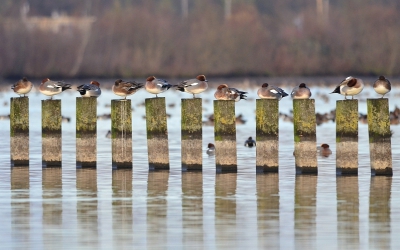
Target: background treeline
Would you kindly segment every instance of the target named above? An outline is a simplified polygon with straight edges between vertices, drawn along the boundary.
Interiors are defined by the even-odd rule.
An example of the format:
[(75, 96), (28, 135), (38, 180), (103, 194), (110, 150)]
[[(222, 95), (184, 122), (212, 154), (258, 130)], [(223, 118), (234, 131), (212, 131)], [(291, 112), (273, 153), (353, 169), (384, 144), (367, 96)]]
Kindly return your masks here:
[[(311, 75), (400, 75), (400, 1), (394, 0), (189, 0), (30, 0), (27, 17), (49, 16), (56, 11), (75, 17), (94, 16), (96, 20), (88, 31), (70, 28), (55, 33), (38, 29), (27, 29), (21, 20), (21, 10), (25, 0), (0, 0), (0, 77), (18, 77), (25, 75), (32, 77), (56, 76), (65, 77), (135, 77), (153, 74), (159, 76), (192, 76), (200, 73), (217, 76), (261, 75), (266, 76)], [(323, 13), (318, 10), (321, 1), (325, 5)], [(185, 1), (189, 6), (185, 17)]]

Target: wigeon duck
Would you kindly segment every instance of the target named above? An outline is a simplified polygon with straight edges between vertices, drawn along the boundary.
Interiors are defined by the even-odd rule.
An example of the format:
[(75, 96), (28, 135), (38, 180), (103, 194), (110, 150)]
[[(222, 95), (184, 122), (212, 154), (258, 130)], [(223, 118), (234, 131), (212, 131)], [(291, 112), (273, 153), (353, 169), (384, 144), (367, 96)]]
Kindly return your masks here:
[(101, 91), (99, 82), (95, 81), (91, 81), (90, 84), (84, 84), (77, 87), (77, 91), (79, 92), (82, 97), (98, 97), (101, 95)]
[(376, 93), (380, 94), (383, 96), (380, 98), (383, 98), (385, 94), (386, 94), (391, 91), (391, 85), (390, 81), (383, 76), (379, 76), (378, 80), (375, 81), (373, 85), (373, 87)]
[(264, 83), (261, 88), (257, 91), (258, 96), (262, 99), (275, 99), (280, 100), (284, 97), (288, 96), (288, 94), (282, 89), (278, 87), (271, 86), (267, 83)]
[(245, 142), (244, 146), (249, 147), (257, 146), (256, 145), (256, 141), (251, 138), (253, 137), (249, 137)]
[(11, 88), (16, 93), (21, 96), (22, 94), (25, 97), (26, 94), (30, 92), (33, 86), (33, 84), (25, 77), (23, 77), (23, 78), (14, 84)]
[(151, 76), (146, 79), (145, 88), (148, 92), (156, 95), (156, 97), (158, 97), (157, 95), (168, 90), (168, 89), (173, 86), (169, 84), (166, 80), (162, 79), (158, 79), (153, 76)]
[(142, 83), (138, 83), (134, 81), (130, 82), (128, 81), (124, 81), (120, 79), (117, 79), (112, 87), (112, 91), (115, 92), (113, 93), (119, 96), (123, 96), (125, 100), (126, 98), (126, 97), (135, 93), (142, 88), (143, 88), (144, 85)]
[(352, 96), (352, 100), (354, 97), (354, 95), (356, 95), (360, 93), (363, 89), (364, 88), (364, 84), (362, 80), (360, 79), (355, 78), (351, 76), (349, 76), (338, 85), (332, 93), (337, 93), (345, 96), (345, 99), (347, 99), (347, 96)]
[(310, 90), (306, 85), (305, 83), (301, 83), (301, 84), (293, 89), (291, 93), (291, 97), (294, 99), (309, 99), (311, 96), (312, 95)]
[(51, 100), (53, 96), (62, 92), (68, 89), (71, 89), (71, 85), (69, 84), (67, 84), (61, 81), (53, 81), (48, 78), (46, 78), (42, 80), (42, 82), (39, 87), (39, 91), (43, 94), (52, 97), (50, 98)]
[(215, 145), (211, 143), (208, 144), (207, 154), (210, 155), (215, 155)]
[(218, 100), (234, 100), (237, 102), (241, 100), (242, 99), (246, 99), (247, 96), (244, 94), (247, 94), (247, 92), (241, 91), (235, 88), (229, 88), (227, 84), (221, 84), (223, 85), (219, 85), (216, 92), (215, 91), (214, 97)]
[(326, 157), (327, 157), (332, 154), (332, 152), (329, 148), (329, 145), (327, 144), (321, 144), (321, 146), (319, 147), (317, 147), (317, 153), (318, 151), (320, 155)]
[(176, 89), (182, 92), (186, 92), (192, 94), (193, 94), (193, 98), (195, 98), (195, 94), (198, 94), (203, 92), (208, 88), (208, 84), (205, 76), (203, 75), (198, 75), (195, 79), (191, 79), (183, 81), (177, 85), (174, 86)]

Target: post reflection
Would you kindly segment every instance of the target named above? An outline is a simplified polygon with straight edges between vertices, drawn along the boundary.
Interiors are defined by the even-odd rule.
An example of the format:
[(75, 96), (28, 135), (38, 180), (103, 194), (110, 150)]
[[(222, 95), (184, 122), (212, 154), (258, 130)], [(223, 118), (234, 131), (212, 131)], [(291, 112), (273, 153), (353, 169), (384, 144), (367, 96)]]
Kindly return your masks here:
[(359, 205), (358, 176), (337, 176), (336, 180), (337, 198), (337, 229), (338, 249), (344, 249), (350, 246), (356, 248), (360, 245), (359, 232)]
[(19, 242), (30, 242), (30, 227), (31, 229), (30, 220), (30, 199), (29, 190), (30, 186), (29, 181), (29, 166), (17, 167), (12, 167), (11, 170), (11, 219), (12, 223), (11, 227), (13, 240), (14, 239)]
[(316, 249), (316, 197), (317, 175), (297, 175), (295, 181), (295, 212), (294, 216), (295, 220), (295, 245), (296, 249)]
[(113, 234), (115, 246), (117, 250), (119, 246), (118, 243), (123, 242), (128, 245), (132, 245), (132, 240), (133, 234), (132, 227), (133, 223), (132, 204), (132, 169), (119, 169), (112, 171), (112, 187), (113, 195), (112, 207), (113, 229)]
[(236, 232), (237, 223), (236, 225), (236, 201), (237, 173), (220, 173), (216, 174), (215, 181), (215, 222), (216, 244), (217, 246), (226, 247), (230, 247), (235, 248), (238, 246), (234, 243), (237, 237)]
[(168, 187), (169, 171), (150, 171), (148, 174), (147, 199), (147, 247), (151, 249), (152, 248), (163, 248), (167, 243), (167, 193)]
[[(42, 203), (43, 213), (42, 217), (43, 223), (43, 239), (59, 238), (63, 235), (60, 235), (58, 230), (54, 230), (54, 228), (58, 228), (62, 226), (62, 169), (59, 167), (55, 167), (51, 168), (42, 168)], [(46, 242), (50, 248), (56, 248), (59, 246), (59, 242), (50, 240)]]
[(391, 243), (390, 234), (391, 230), (390, 223), (390, 214), (391, 212), (390, 207), (391, 189), (392, 181), (392, 177), (376, 176), (371, 178), (370, 192), (369, 207), (369, 243), (370, 249), (391, 249)]
[(268, 174), (256, 174), (257, 198), (257, 213), (258, 235), (258, 248), (263, 249), (280, 249), (279, 238), (280, 238), (279, 209), (279, 177), (278, 173), (270, 173)]
[(79, 238), (77, 240), (80, 246), (86, 246), (92, 248), (96, 248), (98, 244), (98, 212), (97, 189), (97, 174), (96, 169), (88, 168), (83, 169), (76, 169), (76, 178), (77, 200), (77, 210), (78, 236)]
[(194, 245), (200, 249), (202, 249), (204, 245), (203, 236), (204, 236), (203, 229), (203, 172), (182, 172), (182, 206), (183, 228), (183, 235), (182, 240), (183, 246), (187, 246)]

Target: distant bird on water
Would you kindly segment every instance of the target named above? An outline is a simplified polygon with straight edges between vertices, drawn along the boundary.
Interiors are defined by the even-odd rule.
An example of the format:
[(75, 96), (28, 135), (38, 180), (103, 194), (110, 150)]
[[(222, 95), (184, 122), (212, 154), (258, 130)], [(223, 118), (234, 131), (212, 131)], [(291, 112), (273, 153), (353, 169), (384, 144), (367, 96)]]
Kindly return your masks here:
[(153, 76), (151, 76), (146, 79), (145, 88), (147, 92), (154, 94), (158, 97), (157, 95), (168, 90), (168, 89), (172, 87), (167, 81), (163, 79), (159, 79)]
[(360, 93), (363, 89), (364, 88), (364, 84), (362, 80), (351, 76), (349, 76), (344, 80), (336, 87), (332, 93), (337, 93), (345, 96), (345, 99), (347, 99), (347, 96), (352, 96), (352, 100), (354, 97), (354, 95), (356, 95)]
[(215, 145), (213, 143), (209, 143), (208, 145), (207, 154), (210, 155), (215, 155)]
[(82, 97), (98, 97), (101, 95), (101, 91), (99, 82), (95, 81), (91, 81), (90, 84), (84, 84), (77, 87), (77, 89)]
[(186, 92), (192, 94), (193, 94), (193, 98), (195, 98), (195, 94), (198, 94), (204, 92), (208, 87), (208, 82), (205, 76), (203, 75), (198, 75), (195, 79), (191, 79), (183, 81), (177, 85), (174, 85), (174, 87), (178, 90), (182, 92)]
[(311, 96), (312, 95), (310, 90), (306, 85), (305, 83), (301, 83), (301, 84), (293, 89), (291, 93), (291, 97), (294, 99), (309, 99)]
[(329, 147), (329, 145), (324, 143), (323, 145), (322, 143), (320, 147), (317, 147), (317, 150), (321, 156), (327, 157), (332, 154), (332, 152)]
[(214, 97), (218, 100), (235, 100), (236, 103), (242, 99), (246, 99), (247, 95), (246, 97), (247, 92), (241, 91), (235, 88), (229, 88), (227, 84), (221, 84), (223, 85), (219, 85), (216, 92), (215, 91)]
[(250, 137), (245, 141), (245, 142), (244, 146), (248, 147), (252, 148), (250, 147), (256, 146), (256, 141), (252, 139), (254, 138)]
[(283, 89), (269, 85), (268, 83), (264, 83), (261, 87), (257, 92), (258, 96), (262, 99), (275, 99), (280, 100), (284, 97), (288, 96), (288, 95)]
[(33, 86), (33, 84), (25, 77), (23, 77), (23, 78), (14, 84), (13, 85), (11, 88), (16, 93), (21, 96), (22, 95), (25, 97), (26, 94), (30, 92)]
[(124, 97), (125, 100), (126, 98), (126, 97), (135, 93), (139, 90), (144, 87), (143, 83), (138, 83), (134, 81), (130, 82), (131, 81), (124, 81), (120, 79), (117, 79), (112, 87), (112, 90), (116, 95)]
[(53, 81), (48, 78), (46, 78), (42, 80), (42, 82), (39, 87), (39, 91), (43, 94), (52, 97), (50, 98), (51, 100), (53, 96), (58, 94), (68, 89), (71, 89), (71, 85), (69, 84), (67, 84), (61, 81)]
[(391, 85), (390, 81), (383, 76), (379, 76), (379, 78), (374, 82), (373, 87), (376, 93), (380, 94), (383, 96), (380, 98), (383, 98), (385, 94), (386, 94), (391, 91)]

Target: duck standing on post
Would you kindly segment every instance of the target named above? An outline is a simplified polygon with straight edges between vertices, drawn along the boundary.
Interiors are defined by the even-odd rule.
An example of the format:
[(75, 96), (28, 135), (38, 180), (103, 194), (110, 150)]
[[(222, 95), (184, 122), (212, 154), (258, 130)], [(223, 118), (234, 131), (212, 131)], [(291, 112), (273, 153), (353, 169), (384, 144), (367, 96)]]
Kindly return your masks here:
[(293, 89), (291, 93), (291, 97), (294, 99), (309, 99), (311, 96), (312, 95), (310, 90), (306, 85), (305, 83), (301, 83), (301, 84)]
[(351, 76), (349, 76), (338, 85), (332, 93), (337, 93), (345, 96), (345, 99), (347, 99), (347, 96), (352, 96), (352, 100), (354, 97), (354, 95), (356, 95), (360, 93), (363, 89), (364, 88), (364, 84), (362, 80)]
[(269, 85), (268, 83), (264, 83), (261, 88), (257, 91), (258, 96), (262, 99), (275, 99), (280, 100), (284, 97), (288, 96), (288, 95), (283, 89)]
[(39, 87), (39, 91), (43, 94), (52, 97), (50, 98), (51, 100), (53, 96), (58, 94), (68, 89), (71, 89), (71, 85), (69, 84), (67, 84), (61, 81), (53, 81), (48, 78), (46, 78), (42, 80), (42, 82)]
[(198, 75), (195, 79), (191, 79), (183, 81), (177, 85), (174, 86), (176, 89), (182, 92), (186, 92), (192, 94), (193, 94), (193, 98), (195, 98), (195, 94), (198, 94), (203, 92), (208, 88), (208, 84), (205, 75)]
[(118, 81), (117, 79), (112, 87), (112, 91), (115, 92), (113, 93), (119, 96), (123, 96), (125, 100), (126, 98), (126, 97), (135, 93), (142, 88), (143, 88), (143, 83), (138, 83), (134, 81), (130, 82), (131, 81), (124, 81), (120, 79), (118, 79)]
[(77, 87), (77, 89), (82, 97), (98, 97), (101, 95), (101, 91), (99, 82), (95, 81), (91, 81), (90, 84), (84, 84)]
[(168, 89), (172, 87), (166, 80), (162, 79), (158, 79), (153, 76), (151, 76), (146, 79), (146, 81), (145, 86), (144, 86), (147, 92), (151, 93), (156, 95), (156, 99), (158, 97), (157, 95), (168, 90)]
[(22, 94), (25, 97), (26, 94), (30, 92), (33, 86), (33, 84), (25, 77), (23, 77), (23, 78), (14, 84), (11, 88), (16, 93), (21, 96)]
[(227, 84), (221, 84), (223, 85), (219, 85), (216, 92), (215, 91), (214, 97), (218, 100), (235, 100), (236, 103), (242, 99), (246, 99), (247, 95), (246, 97), (247, 92), (241, 91), (235, 88), (229, 88)]
[(383, 96), (380, 98), (383, 98), (385, 94), (386, 94), (391, 91), (391, 85), (390, 81), (383, 76), (379, 76), (379, 78), (374, 82), (373, 87), (376, 93), (380, 94)]

